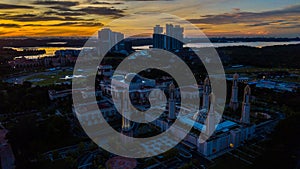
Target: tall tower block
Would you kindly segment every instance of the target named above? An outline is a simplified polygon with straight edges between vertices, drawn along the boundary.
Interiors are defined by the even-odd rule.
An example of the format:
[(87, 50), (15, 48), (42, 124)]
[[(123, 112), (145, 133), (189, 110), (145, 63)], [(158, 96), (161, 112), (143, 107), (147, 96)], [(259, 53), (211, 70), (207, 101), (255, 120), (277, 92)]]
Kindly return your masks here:
[(235, 111), (237, 110), (238, 106), (238, 80), (239, 76), (236, 72), (233, 76), (232, 92), (231, 97), (230, 104), (229, 106)]
[(204, 80), (203, 93), (203, 103), (202, 108), (207, 109), (209, 109), (209, 105), (210, 101), (209, 100), (209, 96), (211, 92), (211, 90), (210, 81), (208, 77)]
[(176, 119), (175, 110), (176, 110), (175, 107), (175, 86), (172, 82), (169, 86), (169, 110), (168, 119), (170, 120), (174, 120)]
[(154, 48), (164, 49), (165, 47), (165, 42), (164, 44), (165, 39), (165, 35), (163, 35), (163, 27), (159, 26), (161, 25), (156, 25), (153, 29), (153, 48)]
[(250, 104), (251, 90), (249, 85), (247, 85), (244, 90), (244, 96), (242, 106), (242, 112), (240, 122), (245, 124), (249, 124), (250, 122)]

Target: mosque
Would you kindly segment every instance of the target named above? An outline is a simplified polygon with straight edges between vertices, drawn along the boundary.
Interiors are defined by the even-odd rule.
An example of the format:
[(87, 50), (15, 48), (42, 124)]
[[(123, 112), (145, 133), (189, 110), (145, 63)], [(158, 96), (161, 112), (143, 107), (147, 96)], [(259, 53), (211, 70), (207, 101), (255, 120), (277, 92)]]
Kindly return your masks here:
[[(211, 91), (210, 82), (207, 77), (204, 82), (202, 97), (202, 109), (196, 112), (191, 108), (181, 107), (184, 111), (184, 115), (179, 118), (181, 122), (187, 125), (194, 124), (192, 129), (182, 142), (186, 147), (197, 151), (207, 158), (212, 159), (217, 157), (229, 151), (234, 148), (238, 147), (254, 136), (255, 128), (255, 124), (250, 123), (250, 112), (251, 90), (249, 86), (246, 86), (244, 90), (244, 98), (242, 104), (242, 110), (240, 119), (227, 119), (223, 117), (215, 110), (214, 105), (215, 100), (214, 95)], [(169, 109), (167, 118), (161, 117), (150, 123), (160, 128), (163, 131), (167, 129), (171, 125), (168, 121), (176, 119), (177, 110), (174, 102), (175, 89), (173, 83), (169, 87)], [(235, 110), (239, 106), (238, 97), (238, 89), (237, 85), (238, 75), (234, 75), (232, 90), (233, 88), (230, 104)], [(180, 130), (173, 134), (183, 134)], [(221, 120), (217, 125), (217, 119)]]
[[(198, 86), (184, 86), (187, 88), (193, 88), (197, 87), (199, 89), (199, 93), (190, 93), (192, 92), (181, 93), (181, 97), (192, 99), (198, 94), (201, 93), (202, 102), (201, 109), (195, 109), (195, 108), (182, 105), (179, 108), (177, 104), (178, 98), (178, 90), (173, 83), (169, 84), (167, 92), (169, 92), (168, 105), (164, 107), (151, 107), (153, 111), (165, 112), (161, 116), (150, 123), (163, 132), (171, 126), (178, 116), (178, 110), (181, 109), (183, 115), (178, 118), (180, 122), (186, 125), (191, 125), (192, 129), (181, 143), (188, 148), (197, 151), (208, 159), (213, 159), (243, 144), (254, 136), (255, 129), (256, 125), (250, 122), (250, 114), (251, 90), (249, 86), (246, 86), (244, 90), (244, 95), (242, 103), (239, 106), (238, 96), (238, 80), (239, 76), (235, 73), (233, 80), (231, 99), (229, 105), (233, 110), (237, 110), (241, 105), (242, 109), (240, 119), (229, 119), (226, 117), (222, 117), (215, 107), (215, 97), (211, 90), (210, 80), (207, 77), (202, 85)], [(143, 100), (147, 100), (151, 91), (158, 84), (153, 80), (142, 77), (135, 74), (128, 74), (125, 76), (119, 75), (110, 77), (116, 81), (113, 87), (107, 82), (101, 82), (100, 86), (103, 94), (112, 97), (117, 97), (121, 98), (121, 110), (120, 114), (128, 113), (128, 105), (126, 105), (124, 99), (126, 99), (125, 95), (129, 95), (133, 104), (137, 103), (141, 105), (148, 105)], [(87, 125), (94, 125), (104, 122), (99, 120), (98, 119), (98, 111), (90, 110), (92, 111), (82, 113), (74, 111), (79, 118), (84, 118)], [(121, 131), (124, 135), (132, 136), (132, 122), (123, 117)], [(118, 114), (114, 107), (105, 107), (104, 118), (108, 121), (113, 120), (112, 116), (116, 116)], [(154, 92), (152, 96), (159, 98), (163, 97), (163, 92)], [(108, 98), (104, 101), (106, 105), (112, 105), (113, 103)], [(184, 133), (179, 129), (173, 133), (179, 136)], [(129, 89), (128, 93), (124, 93), (124, 89)], [(110, 67), (101, 67), (104, 68), (110, 69)], [(167, 106), (167, 112), (165, 109)]]

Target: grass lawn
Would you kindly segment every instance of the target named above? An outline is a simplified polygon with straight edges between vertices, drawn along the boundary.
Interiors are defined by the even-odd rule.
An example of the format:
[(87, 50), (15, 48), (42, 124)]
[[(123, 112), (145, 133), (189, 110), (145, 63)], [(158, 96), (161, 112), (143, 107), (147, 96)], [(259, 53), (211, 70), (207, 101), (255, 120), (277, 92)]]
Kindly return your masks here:
[(52, 73), (48, 73), (36, 75), (30, 76), (30, 77), (26, 79), (26, 81), (30, 81), (35, 85), (45, 86), (46, 85), (51, 85), (57, 83), (61, 83), (66, 82), (71, 80), (65, 80), (60, 78), (64, 78), (67, 75), (72, 75), (73, 73), (73, 71), (60, 71), (58, 72)]

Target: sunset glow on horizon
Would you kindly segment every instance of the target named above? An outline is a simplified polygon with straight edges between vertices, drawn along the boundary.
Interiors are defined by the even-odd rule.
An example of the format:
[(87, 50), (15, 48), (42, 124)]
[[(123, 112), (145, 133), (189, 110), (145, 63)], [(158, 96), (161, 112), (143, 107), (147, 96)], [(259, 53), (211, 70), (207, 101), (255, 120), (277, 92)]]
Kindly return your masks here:
[[(220, 0), (215, 1), (205, 0), (188, 0), (184, 1), (180, 0), (121, 0), (117, 1), (85, 0), (31, 0), (27, 1), (23, 0), (1, 0), (0, 5), (0, 37), (41, 37), (64, 36), (78, 37), (85, 36), (91, 36), (102, 27), (118, 18), (132, 14), (147, 12), (165, 13), (177, 16), (192, 23), (204, 32), (208, 36), (226, 36), (230, 37), (234, 36), (251, 37), (257, 36), (274, 37), (300, 37), (300, 17), (300, 3), (295, 0), (289, 0), (285, 1), (275, 0), (264, 2), (258, 0), (250, 1)], [(151, 28), (140, 26), (144, 29), (141, 33), (146, 35), (151, 33)], [(148, 23), (153, 26), (157, 24), (148, 19)], [(129, 30), (132, 28), (125, 25), (120, 25)]]

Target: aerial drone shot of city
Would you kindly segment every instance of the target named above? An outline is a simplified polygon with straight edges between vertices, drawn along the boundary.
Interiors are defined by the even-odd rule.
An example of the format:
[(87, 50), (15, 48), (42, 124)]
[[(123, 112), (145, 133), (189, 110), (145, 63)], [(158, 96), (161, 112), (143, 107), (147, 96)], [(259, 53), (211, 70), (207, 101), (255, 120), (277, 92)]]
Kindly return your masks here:
[(300, 3), (293, 0), (248, 1), (220, 0), (212, 1), (204, 0), (29, 0), (0, 0), (0, 169), (296, 169), (300, 168), (300, 22)]

